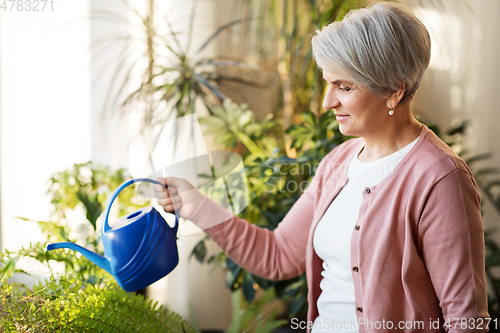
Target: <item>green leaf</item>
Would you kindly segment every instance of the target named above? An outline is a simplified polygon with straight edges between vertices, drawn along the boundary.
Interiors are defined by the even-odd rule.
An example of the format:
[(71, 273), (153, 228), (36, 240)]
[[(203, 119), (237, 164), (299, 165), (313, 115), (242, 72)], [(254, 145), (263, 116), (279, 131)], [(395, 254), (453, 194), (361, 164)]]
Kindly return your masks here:
[(258, 285), (260, 287), (266, 290), (274, 284), (274, 282), (268, 280), (260, 277), (256, 275), (252, 274), (251, 274), (253, 281), (255, 281)]
[(299, 294), (295, 297), (291, 299), (288, 305), (288, 312), (289, 316), (293, 316), (299, 313), (305, 308), (307, 299), (307, 294), (308, 293), (304, 292), (300, 294)]
[(478, 161), (479, 161), (492, 158), (492, 153), (484, 153), (482, 154), (478, 154), (468, 158), (464, 159), (464, 160), (468, 166), (469, 166)]
[(447, 131), (447, 134), (451, 136), (457, 134), (464, 134), (465, 132), (466, 127), (468, 126), (468, 122), (464, 121), (463, 123), (458, 126), (451, 129)]
[(206, 125), (213, 128), (213, 130), (220, 130), (225, 128), (225, 122), (220, 118), (216, 116), (204, 116), (206, 117), (202, 117), (198, 118), (199, 123), (203, 125)]
[[(244, 127), (246, 125), (251, 122), (254, 118), (254, 116), (253, 112), (249, 111), (246, 111), (238, 117), (237, 121), (240, 128)], [(257, 124), (253, 124), (254, 126), (258, 126)]]
[(483, 175), (490, 174), (498, 174), (500, 170), (499, 168), (483, 168), (485, 169), (480, 169), (475, 172), (476, 177), (479, 177)]
[(302, 113), (302, 116), (304, 124), (306, 124), (312, 127), (312, 128), (316, 127), (316, 118), (315, 114), (310, 111), (306, 111)]
[(255, 291), (251, 274), (247, 270), (243, 275), (243, 280), (242, 284), (243, 292), (245, 298), (247, 302), (251, 302), (254, 298), (255, 294)]
[(88, 195), (88, 194), (79, 189), (76, 194), (78, 199), (82, 202), (86, 210), (86, 216), (88, 220), (92, 226), (95, 231), (96, 227), (97, 220), (102, 213), (103, 209), (101, 204), (98, 199), (98, 192), (92, 195)]
[(58, 241), (71, 241), (64, 227), (56, 223), (52, 222), (37, 221), (38, 225), (42, 232), (44, 232), (52, 237), (53, 237)]
[(190, 260), (193, 255), (194, 255), (196, 259), (199, 263), (203, 263), (206, 256), (207, 252), (205, 244), (206, 238), (204, 238), (196, 244), (196, 245), (193, 249), (189, 257)]
[(261, 130), (261, 125), (256, 123), (251, 123), (246, 126), (245, 127), (245, 132), (246, 134), (251, 136), (252, 135), (260, 134)]
[(235, 286), (236, 283), (239, 277), (242, 272), (242, 268), (235, 263), (229, 258), (226, 258), (226, 266), (228, 270), (227, 269), (226, 276), (226, 286), (232, 290), (236, 290), (239, 286)]
[(485, 263), (485, 267), (488, 268), (500, 265), (500, 251), (492, 253), (489, 257), (486, 258)]

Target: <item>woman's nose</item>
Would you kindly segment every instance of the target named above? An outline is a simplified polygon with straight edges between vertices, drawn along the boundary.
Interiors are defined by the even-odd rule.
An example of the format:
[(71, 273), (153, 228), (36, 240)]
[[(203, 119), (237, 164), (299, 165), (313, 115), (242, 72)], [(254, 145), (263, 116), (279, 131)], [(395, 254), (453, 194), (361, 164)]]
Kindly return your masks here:
[(328, 89), (325, 95), (324, 101), (323, 102), (323, 106), (325, 110), (329, 110), (338, 107), (340, 104), (340, 102), (337, 97), (335, 93), (332, 89)]

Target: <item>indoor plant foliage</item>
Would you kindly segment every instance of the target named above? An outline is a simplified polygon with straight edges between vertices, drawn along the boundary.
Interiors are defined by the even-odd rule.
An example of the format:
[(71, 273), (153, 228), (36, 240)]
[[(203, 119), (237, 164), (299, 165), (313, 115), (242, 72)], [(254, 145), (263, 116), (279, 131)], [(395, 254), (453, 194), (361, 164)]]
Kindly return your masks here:
[(46, 286), (38, 285), (31, 291), (20, 284), (6, 284), (3, 279), (0, 291), (0, 299), (2, 306), (0, 317), (0, 329), (4, 332), (153, 332), (198, 332), (191, 325), (176, 314), (167, 310), (141, 295), (127, 293), (114, 282), (110, 276), (103, 276), (100, 284), (93, 285), (82, 281), (77, 278), (63, 278), (56, 280), (52, 279)]
[[(176, 314), (168, 311), (143, 295), (125, 292), (110, 275), (83, 257), (72, 251), (46, 251), (46, 244), (59, 241), (76, 242), (90, 250), (103, 254), (99, 244), (100, 236), (97, 225), (105, 203), (113, 190), (131, 176), (123, 169), (113, 172), (108, 168), (90, 163), (76, 164), (71, 168), (53, 175), (48, 193), (54, 209), (51, 222), (37, 221), (38, 225), (47, 237), (46, 241), (13, 251), (5, 250), (0, 256), (0, 331), (11, 332), (27, 331), (46, 332), (198, 332), (191, 325)], [(15, 282), (18, 274), (31, 274), (18, 267), (19, 259), (29, 259), (49, 268), (52, 273), (50, 277), (31, 286)], [(119, 194), (119, 214), (125, 214), (134, 211), (148, 203), (147, 199), (134, 195), (132, 187), (128, 187)], [(78, 225), (72, 228), (66, 219), (75, 208), (83, 208), (85, 219)], [(63, 273), (58, 274), (53, 271), (51, 265), (55, 262), (64, 263)]]
[[(200, 100), (210, 113), (213, 105), (218, 105), (227, 96), (218, 88), (218, 82), (226, 80), (235, 81), (245, 84), (251, 84), (240, 77), (224, 77), (219, 74), (219, 68), (232, 67), (252, 71), (257, 68), (234, 58), (209, 56), (206, 51), (222, 32), (245, 21), (245, 19), (239, 19), (223, 24), (198, 45), (194, 45), (193, 40), (197, 1), (193, 1), (187, 31), (180, 31), (170, 23), (170, 19), (158, 6), (156, 0), (147, 0), (145, 14), (141, 13), (135, 8), (123, 2), (130, 14), (129, 18), (113, 12), (99, 11), (92, 12), (92, 19), (104, 19), (111, 23), (123, 24), (134, 31), (128, 33), (124, 28), (123, 35), (107, 38), (102, 41), (105, 48), (111, 44), (124, 42), (120, 58), (111, 60), (116, 64), (109, 86), (108, 97), (103, 109), (107, 113), (118, 113), (122, 116), (131, 113), (139, 112), (143, 129), (149, 128), (170, 119), (184, 116), (195, 112), (195, 103)], [(187, 42), (183, 41), (183, 35), (187, 35)]]
[[(47, 244), (58, 242), (74, 242), (92, 251), (102, 255), (103, 251), (100, 245), (100, 233), (98, 227), (98, 220), (104, 210), (105, 205), (113, 190), (126, 180), (132, 177), (123, 169), (112, 171), (107, 167), (88, 162), (81, 164), (76, 164), (67, 170), (55, 173), (51, 178), (49, 188), (47, 193), (51, 201), (52, 207), (51, 221), (33, 221), (22, 218), (21, 219), (36, 223), (47, 238), (45, 242), (41, 243), (31, 244), (29, 248), (23, 248), (17, 251), (19, 255), (29, 257), (48, 265), (51, 259), (65, 264), (65, 273), (76, 273), (82, 281), (93, 281), (101, 269), (86, 259), (81, 259), (80, 255), (73, 252), (63, 251), (45, 251)], [(118, 215), (122, 216), (131, 213), (144, 206), (149, 202), (146, 198), (135, 195), (132, 187), (128, 187), (122, 191), (118, 197)], [(86, 218), (72, 218), (77, 210), (82, 210)]]
[[(226, 99), (221, 107), (214, 107), (214, 115), (200, 118), (200, 122), (205, 128), (205, 134), (226, 133), (215, 138), (223, 149), (235, 149), (242, 155), (248, 184), (249, 205), (237, 216), (262, 227), (274, 230), (308, 185), (320, 160), (333, 148), (348, 139), (339, 132), (337, 122), (333, 120), (333, 113), (330, 109), (318, 117), (308, 110), (301, 115), (302, 124), (293, 125), (286, 130), (292, 139), (291, 148), (295, 149), (297, 157), (286, 156), (285, 139), (282, 133), (282, 119), (276, 119), (270, 114), (258, 122), (246, 105), (237, 105)], [(306, 310), (307, 302), (306, 298), (307, 290), (305, 275), (285, 281), (270, 281), (254, 275), (235, 263), (223, 253), (219, 253), (207, 259), (209, 263), (220, 264), (226, 268), (226, 284), (233, 292), (241, 288), (246, 302), (252, 302), (256, 292), (255, 285), (266, 290), (270, 288), (274, 290), (276, 296), (289, 302), (288, 311), (290, 317)], [(192, 253), (200, 262), (204, 261), (206, 254), (205, 238), (197, 244)]]
[(247, 303), (243, 297), (241, 291), (236, 291), (232, 293), (232, 321), (230, 327), (224, 332), (229, 333), (238, 333), (243, 332), (254, 333), (266, 333), (271, 332), (275, 329), (287, 323), (287, 321), (282, 319), (278, 320), (273, 319), (277, 316), (277, 308), (269, 310), (264, 310), (265, 307), (275, 299), (275, 295), (272, 289), (268, 289), (259, 299), (251, 303)]

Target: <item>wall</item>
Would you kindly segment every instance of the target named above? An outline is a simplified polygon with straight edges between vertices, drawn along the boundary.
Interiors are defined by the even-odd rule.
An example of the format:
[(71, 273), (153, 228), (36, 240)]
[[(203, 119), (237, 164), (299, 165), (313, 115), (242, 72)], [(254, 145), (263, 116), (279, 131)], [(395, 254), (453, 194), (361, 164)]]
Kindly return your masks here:
[(15, 219), (19, 216), (46, 221), (49, 217), (49, 205), (45, 195), (50, 175), (57, 170), (65, 169), (73, 163), (86, 161), (91, 158), (90, 139), (90, 128), (91, 116), (89, 112), (90, 76), (88, 70), (88, 53), (86, 49), (90, 38), (88, 21), (75, 21), (89, 11), (89, 4), (85, 1), (72, 2), (55, 2), (53, 11), (28, 12), (0, 10), (0, 38), (2, 42), (0, 77), (2, 83), (0, 146), (2, 169), (1, 180), (2, 206), (1, 217), (4, 248), (14, 249), (40, 239), (39, 229), (31, 223)]

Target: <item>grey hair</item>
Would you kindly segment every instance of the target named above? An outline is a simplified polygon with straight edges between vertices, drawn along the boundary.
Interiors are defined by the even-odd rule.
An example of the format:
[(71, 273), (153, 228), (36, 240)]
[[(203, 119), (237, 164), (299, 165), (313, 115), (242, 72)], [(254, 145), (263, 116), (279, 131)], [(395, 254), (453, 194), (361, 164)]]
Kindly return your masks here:
[(425, 70), (429, 66), (431, 43), (430, 36), (424, 24), (405, 6), (393, 3), (383, 2), (349, 12), (343, 20), (327, 25), (312, 38), (313, 55), (317, 64), (323, 71), (340, 72), (346, 75), (357, 84), (364, 86), (377, 96), (387, 98), (405, 86), (405, 91), (400, 103), (404, 102), (412, 97), (420, 84)]

